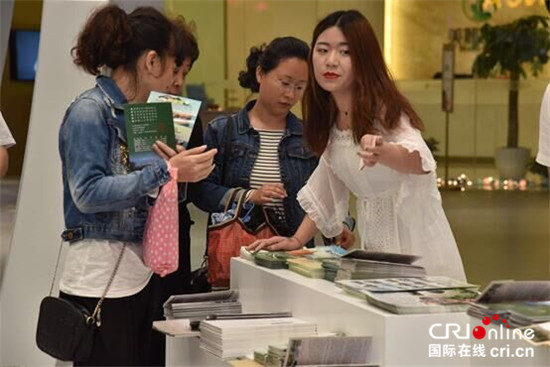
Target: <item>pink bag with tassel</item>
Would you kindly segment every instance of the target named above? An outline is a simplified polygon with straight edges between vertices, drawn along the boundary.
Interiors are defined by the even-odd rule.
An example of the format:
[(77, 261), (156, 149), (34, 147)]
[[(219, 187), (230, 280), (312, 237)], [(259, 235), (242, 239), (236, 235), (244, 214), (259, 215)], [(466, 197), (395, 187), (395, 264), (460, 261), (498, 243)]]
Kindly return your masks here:
[(149, 267), (153, 272), (158, 274), (163, 277), (177, 270), (179, 261), (179, 233), (178, 200), (177, 169), (168, 165), (168, 169), (171, 179), (161, 189), (154, 205), (149, 212), (145, 228), (143, 239), (143, 257), (145, 265)]

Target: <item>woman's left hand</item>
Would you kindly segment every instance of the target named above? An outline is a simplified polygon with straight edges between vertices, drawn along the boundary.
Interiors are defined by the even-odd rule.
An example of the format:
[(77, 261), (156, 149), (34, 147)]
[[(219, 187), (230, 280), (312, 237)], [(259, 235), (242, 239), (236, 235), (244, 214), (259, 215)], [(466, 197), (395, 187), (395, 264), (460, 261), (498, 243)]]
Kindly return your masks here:
[(263, 249), (269, 251), (292, 250), (301, 249), (303, 246), (299, 242), (299, 241), (292, 237), (286, 237), (276, 236), (271, 238), (262, 240), (257, 240), (245, 248), (249, 251), (258, 251)]

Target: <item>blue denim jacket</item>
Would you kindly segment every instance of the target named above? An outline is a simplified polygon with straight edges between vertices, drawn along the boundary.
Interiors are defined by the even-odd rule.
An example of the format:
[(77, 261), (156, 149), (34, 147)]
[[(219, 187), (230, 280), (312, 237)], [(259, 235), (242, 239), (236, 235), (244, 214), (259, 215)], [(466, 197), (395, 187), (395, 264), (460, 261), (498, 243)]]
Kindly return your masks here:
[(59, 132), (59, 149), (62, 165), (65, 230), (61, 236), (68, 241), (75, 241), (85, 238), (107, 239), (134, 242), (141, 242), (150, 203), (147, 193), (167, 182), (169, 178), (166, 162), (159, 157), (150, 164), (138, 170), (131, 171), (127, 162), (126, 136), (125, 121), (122, 107), (127, 101), (112, 79), (105, 76), (99, 76), (96, 81), (96, 86), (77, 97), (67, 110)]
[[(226, 136), (228, 116), (220, 116), (213, 120), (208, 126), (205, 133), (205, 142), (209, 148), (217, 148), (218, 152), (214, 159), (216, 166), (212, 173), (202, 182), (200, 208), (208, 212), (220, 212), (224, 210), (232, 187), (250, 188), (250, 176), (253, 166), (258, 155), (260, 142), (259, 134), (251, 125), (248, 117), (248, 113), (256, 102), (251, 100), (241, 111), (233, 115), (234, 126), (230, 137)], [(279, 160), (282, 179), (287, 195), (283, 202), (286, 219), (286, 223), (273, 223), (280, 235), (287, 236), (294, 234), (305, 214), (295, 197), (298, 192), (306, 182), (318, 164), (318, 160), (312, 152), (304, 146), (302, 138), (302, 123), (294, 114), (289, 113), (287, 117), (287, 125), (279, 146)], [(224, 158), (226, 176), (222, 182), (221, 172)], [(230, 139), (230, 152), (225, 152), (226, 139)]]

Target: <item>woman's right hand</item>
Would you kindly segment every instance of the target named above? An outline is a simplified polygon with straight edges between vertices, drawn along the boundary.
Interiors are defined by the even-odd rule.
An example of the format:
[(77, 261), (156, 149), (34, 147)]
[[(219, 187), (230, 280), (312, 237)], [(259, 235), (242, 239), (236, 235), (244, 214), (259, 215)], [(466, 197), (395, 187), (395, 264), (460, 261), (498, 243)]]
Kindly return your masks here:
[(250, 196), (249, 201), (255, 204), (260, 205), (267, 203), (273, 202), (275, 200), (280, 200), (284, 199), (287, 195), (286, 191), (282, 183), (272, 183), (268, 184), (264, 184), (258, 189), (253, 190)]
[(172, 166), (178, 169), (178, 182), (197, 182), (202, 180), (210, 174), (214, 168), (213, 159), (217, 152), (217, 149), (213, 149), (206, 151), (207, 146), (205, 145), (187, 150), (181, 146), (177, 146), (178, 152), (175, 151), (162, 142), (158, 141), (153, 145), (153, 150), (161, 157), (169, 161)]

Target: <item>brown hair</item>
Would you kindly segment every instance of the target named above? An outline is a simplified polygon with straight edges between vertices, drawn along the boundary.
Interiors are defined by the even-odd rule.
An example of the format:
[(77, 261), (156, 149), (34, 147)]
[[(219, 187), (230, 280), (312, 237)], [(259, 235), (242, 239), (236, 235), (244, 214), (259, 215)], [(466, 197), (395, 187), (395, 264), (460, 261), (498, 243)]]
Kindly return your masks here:
[(192, 66), (199, 56), (199, 49), (197, 39), (195, 35), (195, 30), (196, 26), (194, 22), (187, 23), (182, 15), (180, 15), (173, 19), (175, 30), (175, 34), (177, 39), (175, 43), (183, 46), (183, 54), (182, 63), (186, 58), (190, 58)]
[(162, 58), (168, 55), (175, 57), (176, 65), (180, 67), (186, 57), (191, 57), (193, 62), (198, 56), (198, 49), (196, 40), (182, 17), (172, 21), (156, 9), (151, 7), (138, 7), (129, 14), (116, 5), (108, 5), (97, 10), (91, 15), (80, 34), (76, 45), (71, 50), (74, 63), (92, 75), (99, 75), (101, 67), (106, 66), (113, 69), (121, 67), (131, 73), (135, 86), (138, 82), (136, 65), (138, 59), (145, 51), (153, 50)]
[[(351, 127), (355, 141), (359, 142), (362, 136), (368, 133), (375, 133), (374, 121), (378, 119), (386, 130), (392, 130), (399, 126), (400, 117), (403, 112), (410, 118), (412, 126), (418, 129), (423, 129), (421, 120), (405, 97), (400, 93), (391, 77), (383, 58), (381, 50), (372, 27), (364, 16), (356, 10), (334, 12), (320, 21), (314, 30), (308, 64), (310, 75), (314, 75), (312, 59), (315, 45), (320, 34), (329, 28), (336, 26), (341, 30), (347, 41), (355, 79), (352, 88), (353, 101), (351, 115)], [(308, 85), (304, 94), (303, 105), (304, 134), (309, 146), (317, 155), (321, 155), (325, 149), (328, 142), (330, 130), (335, 122), (338, 110), (331, 93), (322, 89), (314, 78), (309, 78)]]

